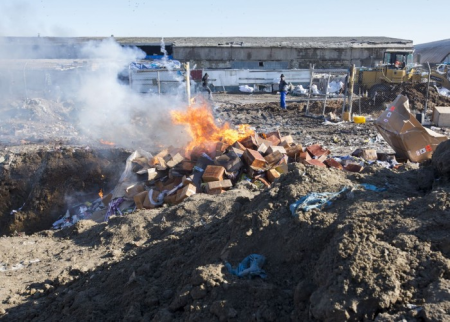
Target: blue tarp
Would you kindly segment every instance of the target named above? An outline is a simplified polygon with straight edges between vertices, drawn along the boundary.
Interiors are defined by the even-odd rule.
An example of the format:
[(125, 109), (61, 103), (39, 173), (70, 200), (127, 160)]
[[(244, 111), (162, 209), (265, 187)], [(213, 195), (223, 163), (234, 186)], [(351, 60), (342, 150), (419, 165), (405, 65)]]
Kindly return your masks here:
[(231, 264), (227, 262), (224, 264), (230, 273), (239, 277), (248, 277), (250, 278), (256, 276), (263, 278), (267, 276), (265, 272), (262, 268), (265, 262), (265, 258), (263, 255), (255, 254), (251, 254), (244, 259), (238, 266), (236, 269), (232, 268)]
[(134, 62), (129, 65), (130, 70), (131, 69), (139, 70), (154, 69), (179, 69), (181, 68), (181, 64), (179, 61), (175, 60), (155, 60), (148, 63), (140, 63)]

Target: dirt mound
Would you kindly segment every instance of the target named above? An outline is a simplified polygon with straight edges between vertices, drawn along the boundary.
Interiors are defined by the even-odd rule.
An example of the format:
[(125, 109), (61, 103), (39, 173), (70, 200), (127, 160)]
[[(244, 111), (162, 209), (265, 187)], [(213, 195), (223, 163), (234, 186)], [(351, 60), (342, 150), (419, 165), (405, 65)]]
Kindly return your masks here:
[[(448, 229), (450, 225), (448, 214), (450, 186), (442, 186), (425, 195), (418, 188), (417, 176), (421, 172), (407, 167), (396, 172), (377, 167), (367, 168), (364, 173), (355, 174), (294, 164), (270, 189), (259, 192), (251, 187), (232, 190), (219, 196), (197, 195), (176, 206), (139, 212), (125, 217), (113, 217), (108, 224), (93, 225), (83, 220), (71, 228), (57, 233), (30, 237), (48, 245), (47, 253), (59, 253), (52, 279), (37, 281), (25, 290), (7, 296), (8, 308), (6, 320), (91, 320), (218, 321), (359, 320), (365, 319), (383, 321), (402, 319), (412, 321), (440, 319), (448, 307), (450, 270)], [(289, 205), (309, 192), (336, 192), (345, 187), (350, 189), (325, 209), (291, 214)], [(264, 255), (267, 260), (263, 268), (268, 275), (266, 279), (243, 279), (230, 274), (223, 265), (226, 260), (234, 267), (248, 255), (254, 253)], [(388, 188), (383, 193), (362, 189), (361, 182)], [(41, 267), (37, 262), (25, 268), (32, 277)], [(18, 278), (19, 270), (10, 272), (10, 279)]]
[(436, 150), (433, 154), (432, 161), (434, 167), (438, 174), (443, 177), (444, 180), (450, 181), (450, 140), (445, 141), (440, 144), (439, 144)]

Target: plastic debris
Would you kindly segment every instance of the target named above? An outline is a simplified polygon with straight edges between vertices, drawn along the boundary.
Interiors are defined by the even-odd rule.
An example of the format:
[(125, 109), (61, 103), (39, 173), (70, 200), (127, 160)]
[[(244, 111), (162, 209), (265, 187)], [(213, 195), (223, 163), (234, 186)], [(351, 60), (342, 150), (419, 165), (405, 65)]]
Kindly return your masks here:
[(262, 268), (265, 262), (265, 257), (262, 255), (256, 254), (252, 254), (243, 259), (236, 269), (232, 268), (231, 264), (226, 261), (225, 266), (231, 274), (235, 275), (239, 277), (247, 277), (251, 278), (257, 276), (264, 278), (267, 276), (265, 272)]
[(365, 183), (363, 183), (359, 185), (363, 187), (367, 190), (369, 190), (377, 192), (382, 192), (387, 190), (387, 188), (383, 187), (384, 188), (380, 188), (374, 185)]
[(327, 192), (321, 193), (315, 193), (317, 192), (310, 193), (303, 197), (294, 203), (290, 205), (290, 210), (293, 216), (297, 215), (296, 214), (298, 209), (300, 209), (305, 212), (314, 209), (322, 209), (323, 207), (331, 205), (331, 201), (335, 199), (347, 190), (349, 188), (345, 187), (338, 192), (334, 193)]
[(247, 85), (242, 85), (240, 86), (239, 87), (239, 91), (248, 93), (252, 93), (254, 92), (254, 88), (250, 87)]

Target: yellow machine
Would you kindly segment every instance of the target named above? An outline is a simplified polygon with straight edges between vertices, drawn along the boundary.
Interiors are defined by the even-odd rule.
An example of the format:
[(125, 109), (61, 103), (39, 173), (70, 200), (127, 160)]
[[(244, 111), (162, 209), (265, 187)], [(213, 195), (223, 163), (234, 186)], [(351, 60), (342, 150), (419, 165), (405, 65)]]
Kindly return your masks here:
[(363, 68), (359, 69), (359, 73), (355, 75), (357, 79), (355, 83), (363, 92), (367, 91), (369, 96), (373, 97), (378, 94), (381, 94), (390, 90), (390, 85), (420, 81), (420, 76), (413, 67), (413, 50), (387, 50), (384, 54), (384, 58), (381, 63), (372, 68)]
[(448, 64), (440, 64), (436, 66), (436, 68), (432, 70), (430, 77), (430, 84), (432, 84), (438, 88), (442, 88), (443, 87), (449, 89), (450, 89), (450, 65)]

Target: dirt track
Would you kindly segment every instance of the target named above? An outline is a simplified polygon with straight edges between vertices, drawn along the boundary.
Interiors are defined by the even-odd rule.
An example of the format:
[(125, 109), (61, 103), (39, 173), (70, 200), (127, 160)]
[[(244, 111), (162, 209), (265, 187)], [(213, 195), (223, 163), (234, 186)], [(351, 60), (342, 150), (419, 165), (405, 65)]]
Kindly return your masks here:
[[(339, 321), (345, 320), (408, 321), (444, 321), (450, 313), (450, 234), (450, 192), (449, 175), (428, 163), (420, 167), (408, 163), (394, 171), (371, 165), (359, 174), (292, 164), (289, 172), (269, 189), (257, 190), (254, 186), (242, 184), (237, 188), (218, 196), (198, 194), (179, 205), (155, 210), (140, 211), (125, 217), (114, 217), (105, 225), (82, 220), (71, 228), (56, 232), (46, 231), (27, 236), (3, 237), (0, 246), (0, 312), (2, 320), (69, 321), (81, 320), (190, 321)], [(322, 143), (335, 154), (350, 153), (357, 147), (374, 147), (381, 151), (389, 151), (389, 147), (379, 139), (372, 124), (323, 125), (323, 120), (303, 117), (300, 107), (291, 102), (288, 112), (278, 110), (275, 96), (263, 98), (258, 102), (236, 96), (216, 95), (215, 99), (221, 106), (216, 112), (221, 119), (250, 124), (262, 131), (277, 128), (304, 144)], [(309, 192), (336, 192), (345, 187), (350, 188), (326, 209), (291, 214), (288, 206)], [(225, 260), (235, 266), (249, 254), (265, 255), (267, 279), (244, 279), (231, 275), (224, 267)], [(4, 154), (15, 156), (17, 161), (2, 165), (3, 176), (13, 180), (12, 172), (32, 168), (41, 161), (28, 157), (18, 158), (12, 146)], [(48, 174), (63, 168), (65, 176), (78, 175), (79, 168), (64, 166), (64, 162), (49, 163)], [(58, 182), (38, 180), (32, 196), (38, 200), (41, 192)], [(63, 160), (81, 160), (67, 147), (55, 153)], [(360, 183), (369, 183), (388, 190), (377, 192), (363, 189)], [(118, 164), (126, 153), (117, 150), (114, 154)], [(98, 166), (103, 174), (106, 167), (100, 156)], [(90, 186), (94, 192), (99, 183), (94, 180)], [(33, 207), (25, 208), (29, 212), (37, 211)], [(59, 216), (45, 211), (46, 216)]]

